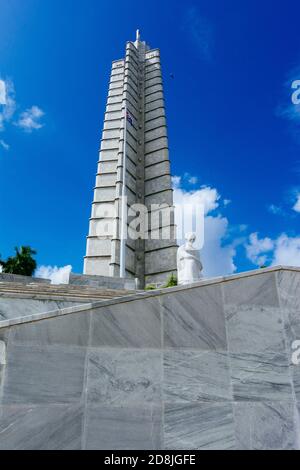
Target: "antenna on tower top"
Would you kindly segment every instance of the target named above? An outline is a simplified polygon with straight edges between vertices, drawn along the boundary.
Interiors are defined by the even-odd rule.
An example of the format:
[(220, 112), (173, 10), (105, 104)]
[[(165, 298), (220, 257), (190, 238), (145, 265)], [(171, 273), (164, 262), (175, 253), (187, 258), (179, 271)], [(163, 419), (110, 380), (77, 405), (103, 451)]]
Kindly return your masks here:
[(141, 30), (137, 29), (136, 34), (136, 41), (140, 41), (140, 31)]

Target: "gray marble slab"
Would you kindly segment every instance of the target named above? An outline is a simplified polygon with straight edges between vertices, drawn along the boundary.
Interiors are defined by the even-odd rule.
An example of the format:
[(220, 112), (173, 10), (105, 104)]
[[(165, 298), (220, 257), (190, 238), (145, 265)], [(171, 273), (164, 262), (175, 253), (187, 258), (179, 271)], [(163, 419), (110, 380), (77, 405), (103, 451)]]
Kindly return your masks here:
[(161, 326), (160, 303), (157, 298), (148, 298), (141, 301), (126, 302), (94, 310), (92, 316), (92, 339), (91, 343), (93, 347), (104, 346), (112, 347), (151, 348), (157, 348), (161, 347)]
[(76, 302), (49, 300), (42, 300), (26, 299), (22, 298), (18, 299), (14, 298), (6, 298), (0, 297), (0, 320), (4, 320), (22, 317), (31, 316), (32, 314), (45, 312), (52, 311), (65, 308), (70, 307), (79, 303), (78, 301)]
[(85, 448), (88, 450), (158, 450), (163, 448), (162, 443), (162, 412), (161, 408), (153, 407), (142, 407), (136, 406), (123, 408), (89, 405), (87, 412), (87, 417), (85, 434), (86, 438), (86, 444)]
[(230, 354), (230, 362), (231, 368), (234, 399), (238, 401), (291, 401), (292, 397), (291, 376), (290, 378), (287, 355), (283, 354), (269, 352), (267, 353), (250, 353)]
[(294, 341), (300, 340), (300, 308), (299, 310), (295, 310), (289, 309), (291, 310), (283, 310), (283, 313), (285, 321), (285, 331), (287, 343), (287, 348), (290, 350), (292, 347)]
[(200, 288), (191, 289), (187, 292), (178, 292), (168, 295), (162, 297), (162, 301), (164, 316), (163, 322), (164, 326), (164, 346), (167, 348), (171, 347), (178, 348), (208, 350), (223, 350), (227, 348), (225, 324), (225, 317), (223, 309), (222, 296), (221, 288), (218, 284), (217, 286), (204, 286)]
[(298, 311), (300, 316), (300, 272), (294, 271), (289, 271), (285, 270), (277, 273), (278, 284), (281, 304), (282, 308), (286, 309), (290, 309), (294, 311)]
[(202, 404), (168, 404), (165, 406), (164, 427), (164, 435), (165, 449), (170, 450), (230, 450), (235, 448), (235, 440), (233, 411), (231, 403), (204, 403)]
[(299, 444), (297, 441), (295, 407), (292, 402), (275, 402), (271, 403), (234, 403), (234, 409), (235, 423), (237, 446), (238, 450), (293, 450), (298, 448)]
[(86, 352), (83, 348), (35, 346), (12, 345), (8, 349), (3, 388), (3, 396), (2, 400), (3, 404), (62, 404), (78, 402), (82, 397), (84, 377), (84, 372)]
[[(290, 366), (290, 370), (292, 378), (293, 386), (296, 399), (300, 404), (300, 363), (299, 365), (295, 365), (291, 364)], [(299, 429), (299, 434), (300, 432), (300, 427)]]
[(205, 351), (179, 350), (170, 350), (164, 352), (164, 400), (168, 403), (193, 402), (218, 401), (232, 400), (232, 395), (228, 357), (225, 352)]
[(0, 328), (0, 341), (5, 341), (3, 342), (7, 343), (8, 339), (11, 329), (9, 328)]
[(88, 401), (93, 402), (122, 407), (132, 405), (157, 403), (161, 403), (162, 371), (162, 360), (160, 351), (150, 350), (104, 350), (102, 349), (90, 351), (88, 359)]
[(83, 409), (81, 405), (61, 406), (63, 405), (54, 405), (50, 406), (4, 406), (0, 407), (0, 450), (81, 450), (81, 443), (83, 419)]
[(243, 352), (248, 352), (259, 353), (271, 351), (276, 352), (285, 352), (285, 348), (284, 323), (280, 308), (259, 306), (231, 306), (225, 307), (227, 326), (228, 347), (229, 351), (238, 353)]
[(269, 273), (263, 273), (259, 275), (239, 278), (223, 283), (225, 305), (229, 305), (240, 306), (244, 305), (255, 306), (266, 306), (279, 308), (279, 300), (276, 285), (276, 279), (274, 271)]
[(2, 396), (2, 392), (4, 377), (5, 367), (4, 365), (0, 365), (0, 405), (1, 403)]
[(88, 347), (91, 314), (88, 312), (76, 313), (70, 315), (62, 316), (30, 323), (23, 325), (17, 325), (11, 329), (11, 340), (13, 343), (35, 345), (54, 345), (56, 344)]

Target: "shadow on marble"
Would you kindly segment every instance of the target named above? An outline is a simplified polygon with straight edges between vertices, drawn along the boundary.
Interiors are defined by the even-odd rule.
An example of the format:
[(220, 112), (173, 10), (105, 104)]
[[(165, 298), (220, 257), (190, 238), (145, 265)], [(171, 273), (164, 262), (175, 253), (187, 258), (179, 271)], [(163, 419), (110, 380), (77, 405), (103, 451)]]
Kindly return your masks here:
[(161, 318), (160, 311), (161, 309), (159, 299), (152, 298), (139, 300), (117, 304), (111, 306), (93, 310), (92, 317), (92, 336), (91, 345), (94, 347), (101, 347), (144, 348), (161, 348)]
[(165, 450), (231, 450), (235, 449), (235, 437), (234, 428), (233, 409), (231, 403), (201, 403), (197, 404), (166, 404), (165, 408), (164, 427)]
[(61, 404), (78, 402), (81, 398), (83, 391), (84, 372), (85, 364), (86, 350), (77, 348), (56, 346), (52, 347), (14, 345), (9, 347), (7, 357), (7, 364), (5, 368), (5, 374), (3, 388), (3, 404)]
[(228, 357), (225, 352), (205, 351), (179, 350), (169, 350), (164, 352), (164, 400), (168, 403), (193, 402), (217, 401), (225, 401), (232, 400), (232, 395)]
[(162, 301), (164, 318), (164, 347), (207, 350), (225, 350), (227, 346), (225, 324), (225, 317), (223, 309), (221, 288), (218, 284), (217, 286), (206, 286), (185, 291), (173, 293), (162, 297)]
[(121, 407), (131, 405), (160, 403), (162, 398), (161, 396), (162, 378), (162, 365), (161, 352), (154, 350), (118, 350), (112, 349), (108, 350), (100, 349), (90, 351), (88, 359), (88, 401)]
[(279, 308), (279, 302), (276, 285), (276, 281), (275, 272), (263, 273), (259, 275), (246, 277), (225, 282), (223, 285), (225, 306), (237, 306), (235, 307), (244, 306), (262, 306)]
[(232, 379), (233, 393), (235, 401), (292, 401), (292, 389), (287, 356), (284, 354), (268, 352), (255, 354), (247, 353), (233, 354), (229, 354), (231, 367)]
[(83, 408), (79, 405), (64, 406), (60, 405), (53, 405), (49, 406), (6, 406), (0, 407), (0, 450), (81, 450), (81, 442), (83, 419)]
[(13, 343), (44, 346), (45, 345), (65, 345), (87, 347), (89, 340), (89, 336), (90, 320), (91, 316), (89, 312), (83, 311), (83, 312), (37, 321), (25, 324), (17, 325), (12, 328), (11, 340)]
[(271, 351), (284, 353), (286, 349), (284, 333), (284, 323), (280, 308), (273, 307), (245, 306), (234, 307), (227, 306), (225, 310), (227, 326), (228, 350), (235, 353), (262, 353)]
[(87, 412), (87, 418), (85, 436), (86, 434), (86, 450), (157, 450), (162, 449), (162, 411), (160, 407), (135, 406), (123, 408), (92, 405), (89, 405)]
[(235, 426), (237, 445), (237, 450), (294, 450), (298, 448), (295, 415), (295, 405), (291, 402), (275, 402), (271, 403), (234, 403)]

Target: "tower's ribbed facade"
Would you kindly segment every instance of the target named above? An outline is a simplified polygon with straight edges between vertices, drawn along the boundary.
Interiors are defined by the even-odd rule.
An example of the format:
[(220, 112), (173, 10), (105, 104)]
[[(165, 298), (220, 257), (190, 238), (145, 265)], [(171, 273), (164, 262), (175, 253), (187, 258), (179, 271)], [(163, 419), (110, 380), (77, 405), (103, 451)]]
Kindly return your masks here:
[[(167, 131), (159, 49), (150, 50), (145, 42), (141, 42), (138, 33), (136, 41), (127, 43), (125, 59), (114, 61), (112, 67), (96, 181), (84, 268), (84, 274), (111, 276), (120, 276), (120, 253), (124, 247), (120, 239), (121, 209), (121, 199), (124, 179), (128, 208), (135, 204), (143, 204), (148, 210), (152, 209), (152, 215), (146, 216), (148, 224), (145, 229), (145, 235), (137, 239), (127, 238), (125, 248), (125, 276), (139, 278), (141, 286), (145, 283), (162, 282), (172, 273), (176, 273), (176, 243), (174, 217), (172, 213), (170, 218), (160, 217), (161, 212), (155, 209), (157, 204), (165, 204), (173, 208), (173, 196), (171, 180)], [(133, 219), (133, 212), (129, 212), (128, 223)], [(124, 160), (124, 146), (126, 155)], [(124, 162), (126, 169), (124, 173)]]

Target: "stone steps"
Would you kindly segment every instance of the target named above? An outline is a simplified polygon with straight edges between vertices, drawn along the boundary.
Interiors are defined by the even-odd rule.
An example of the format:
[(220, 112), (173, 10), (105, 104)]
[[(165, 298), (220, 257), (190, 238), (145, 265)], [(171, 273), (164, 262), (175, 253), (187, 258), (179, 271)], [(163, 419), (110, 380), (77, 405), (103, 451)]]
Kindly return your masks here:
[(5, 297), (32, 298), (66, 300), (84, 302), (88, 302), (92, 300), (106, 300), (123, 297), (124, 296), (130, 295), (136, 291), (132, 291), (121, 289), (112, 289), (86, 286), (72, 285), (59, 285), (41, 284), (33, 283), (27, 284), (15, 282), (0, 282), (0, 298)]

